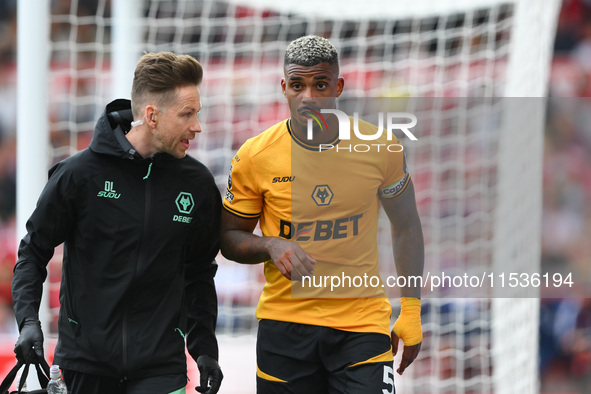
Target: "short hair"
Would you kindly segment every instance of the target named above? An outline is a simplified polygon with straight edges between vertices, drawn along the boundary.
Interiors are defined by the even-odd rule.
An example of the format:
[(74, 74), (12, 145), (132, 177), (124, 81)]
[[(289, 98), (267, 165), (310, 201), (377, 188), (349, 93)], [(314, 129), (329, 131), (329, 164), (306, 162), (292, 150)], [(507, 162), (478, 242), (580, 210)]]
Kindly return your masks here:
[(323, 63), (327, 63), (338, 66), (339, 62), (337, 50), (331, 42), (325, 38), (314, 35), (308, 35), (299, 38), (291, 42), (287, 47), (284, 58), (284, 67), (293, 64), (309, 67)]
[(157, 53), (145, 53), (140, 59), (135, 69), (131, 93), (132, 111), (135, 119), (141, 118), (144, 107), (152, 100), (160, 107), (165, 108), (175, 99), (177, 88), (194, 85), (199, 85), (203, 77), (203, 70), (201, 65), (194, 57), (187, 55), (177, 55), (171, 52), (161, 52)]

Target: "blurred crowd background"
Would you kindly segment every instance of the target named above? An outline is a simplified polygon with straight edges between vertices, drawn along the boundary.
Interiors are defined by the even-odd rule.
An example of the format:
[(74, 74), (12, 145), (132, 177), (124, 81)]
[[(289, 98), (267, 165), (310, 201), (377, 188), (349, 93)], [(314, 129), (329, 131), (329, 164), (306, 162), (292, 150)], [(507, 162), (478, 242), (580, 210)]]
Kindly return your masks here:
[[(547, 114), (544, 160), (543, 185), (542, 270), (560, 271), (560, 267), (578, 267), (577, 271), (591, 280), (591, 35), (591, 0), (563, 0), (554, 47)], [(16, 256), (16, 110), (16, 57), (17, 41), (16, 0), (0, 0), (0, 342), (13, 343), (17, 333), (11, 306), (10, 283)], [(542, 381), (542, 392), (591, 393), (591, 299), (588, 292), (565, 299), (542, 299), (540, 315), (540, 374)], [(62, 134), (56, 132), (51, 135), (52, 139), (63, 138)], [(31, 108), (31, 116), (44, 116)], [(59, 7), (61, 2), (55, 1), (52, 6)], [(34, 144), (38, 141), (24, 141), (25, 144)], [(56, 147), (62, 144), (52, 141)]]

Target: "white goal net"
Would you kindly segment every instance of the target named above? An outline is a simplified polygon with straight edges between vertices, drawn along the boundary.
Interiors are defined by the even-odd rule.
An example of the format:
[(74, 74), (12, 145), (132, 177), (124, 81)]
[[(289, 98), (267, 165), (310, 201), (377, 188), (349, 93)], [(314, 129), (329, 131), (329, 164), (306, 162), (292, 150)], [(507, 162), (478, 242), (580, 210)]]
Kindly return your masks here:
[[(331, 40), (339, 50), (346, 97), (390, 97), (429, 98), (429, 107), (422, 106), (430, 126), (417, 134), (419, 143), (404, 142), (426, 240), (426, 272), (468, 272), (476, 268), (492, 273), (513, 270), (535, 272), (539, 267), (543, 101), (559, 0), (416, 0), (412, 1), (292, 0), (144, 0), (68, 0), (53, 2), (50, 10), (49, 125), (52, 163), (88, 146), (95, 122), (107, 102), (119, 96), (129, 97), (130, 83), (135, 63), (143, 51), (171, 51), (191, 54), (205, 66), (201, 91), (204, 107), (200, 117), (204, 130), (191, 153), (211, 168), (222, 191), (225, 186), (231, 159), (242, 142), (290, 115), (280, 85), (284, 49), (290, 41), (306, 34), (319, 34)], [(537, 393), (537, 339), (539, 300), (533, 294), (495, 293), (488, 297), (447, 297), (442, 291), (424, 296), (423, 330), (425, 339), (418, 360), (396, 382), (397, 391), (423, 393)], [(261, 266), (243, 266), (220, 258), (217, 282), (220, 303), (218, 329), (220, 335), (254, 337), (258, 325), (253, 313), (264, 282)], [(51, 329), (55, 331), (61, 257), (58, 252), (51, 263), (49, 295)], [(387, 225), (381, 233), (382, 268), (385, 273), (394, 273)], [(392, 299), (394, 317), (398, 315), (398, 299)]]

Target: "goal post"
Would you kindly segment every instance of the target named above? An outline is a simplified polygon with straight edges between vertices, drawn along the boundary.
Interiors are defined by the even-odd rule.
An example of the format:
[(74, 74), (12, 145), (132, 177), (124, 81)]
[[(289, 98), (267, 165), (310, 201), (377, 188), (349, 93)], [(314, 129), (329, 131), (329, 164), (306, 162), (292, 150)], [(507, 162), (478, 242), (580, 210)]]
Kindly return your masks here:
[[(45, 21), (34, 22), (37, 27), (49, 22), (44, 50), (49, 50), (49, 69), (37, 69), (37, 75), (47, 75), (48, 101), (40, 114), (47, 114), (51, 145), (49, 162), (53, 163), (88, 146), (96, 120), (109, 100), (129, 94), (133, 69), (141, 52), (167, 50), (194, 55), (205, 67), (201, 89), (203, 108), (199, 118), (204, 128), (191, 152), (211, 169), (221, 190), (225, 187), (231, 159), (240, 145), (247, 139), (290, 115), (280, 87), (283, 52), (290, 41), (306, 34), (318, 34), (332, 40), (340, 54), (340, 71), (345, 79), (344, 98), (399, 98), (420, 107), (428, 125), (413, 143), (403, 139), (425, 236), (425, 270), (435, 274), (451, 267), (458, 272), (480, 269), (499, 273), (509, 268), (536, 271), (540, 263), (541, 182), (544, 109), (552, 45), (561, 0), (415, 0), (410, 2), (319, 0), (98, 0), (91, 2), (73, 0), (54, 3)], [(443, 292), (424, 296), (423, 326), (425, 338), (420, 355), (403, 377), (396, 377), (396, 387), (404, 392), (467, 392), (537, 393), (537, 342), (539, 295), (499, 293), (486, 297), (449, 298)], [(243, 266), (220, 258), (217, 282), (219, 301), (219, 335), (253, 337), (256, 333), (254, 310), (264, 282), (261, 266)], [(385, 273), (395, 274), (387, 220), (380, 218), (380, 261)], [(47, 179), (19, 179), (19, 187), (30, 187), (26, 193), (36, 195)], [(52, 302), (46, 324), (54, 330), (57, 305)], [(229, 379), (222, 385), (244, 391), (240, 379)], [(50, 273), (49, 294), (55, 295), (60, 282)], [(46, 174), (47, 164), (40, 155), (34, 166)], [(61, 268), (59, 251), (50, 264), (50, 271)], [(19, 7), (19, 18), (34, 18), (25, 7)], [(393, 299), (393, 316), (397, 315), (398, 301)], [(19, 164), (28, 153), (19, 151)], [(19, 193), (19, 205), (28, 203)], [(24, 227), (24, 216), (19, 216), (19, 226)], [(19, 89), (31, 89), (19, 81)]]
[(112, 2), (112, 48), (111, 77), (112, 83), (111, 96), (115, 98), (130, 96), (133, 79), (133, 74), (137, 61), (141, 54), (140, 49), (143, 41), (142, 16), (143, 0), (128, 0), (126, 1), (116, 1)]
[[(26, 233), (25, 224), (34, 209), (38, 198), (47, 180), (47, 172), (50, 158), (49, 139), (49, 129), (46, 115), (49, 98), (47, 81), (49, 74), (49, 52), (47, 44), (50, 26), (48, 16), (50, 8), (50, 0), (39, 0), (34, 8), (24, 12), (20, 12), (31, 4), (25, 0), (19, 0), (17, 5), (18, 13), (17, 27), (18, 31), (17, 66), (17, 174), (17, 238), (19, 242)], [(48, 323), (50, 319), (48, 308), (41, 308), (40, 313), (40, 318), (43, 323), (43, 329), (47, 332), (49, 328)]]
[[(507, 272), (509, 268), (530, 273), (539, 271), (541, 261), (542, 177), (544, 129), (547, 87), (552, 53), (552, 47), (560, 5), (559, 1), (541, 2), (533, 0), (523, 0), (516, 3), (516, 19), (507, 68), (507, 81), (504, 96), (509, 97), (500, 130), (495, 210), (493, 273)], [(497, 293), (492, 305), (493, 387), (499, 393), (522, 392), (539, 393), (539, 357), (540, 291), (531, 294), (515, 294), (513, 299)], [(516, 344), (520, 348), (520, 352), (514, 353)], [(515, 344), (510, 338), (520, 338)], [(507, 363), (509, 357), (513, 362)]]

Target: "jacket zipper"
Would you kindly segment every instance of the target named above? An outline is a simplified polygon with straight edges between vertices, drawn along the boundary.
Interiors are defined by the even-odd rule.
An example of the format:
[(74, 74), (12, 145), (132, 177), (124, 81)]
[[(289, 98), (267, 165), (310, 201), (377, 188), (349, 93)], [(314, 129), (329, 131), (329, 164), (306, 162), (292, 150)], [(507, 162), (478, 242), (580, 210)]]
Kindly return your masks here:
[[(145, 202), (143, 228), (138, 248), (139, 248), (138, 257), (136, 263), (132, 285), (132, 290), (135, 283), (135, 279), (139, 274), (146, 259), (147, 249), (143, 246), (147, 244), (147, 239), (150, 219), (151, 205), (151, 177), (149, 177), (153, 163), (153, 159), (150, 159), (147, 174), (143, 179), (145, 183)], [(129, 367), (128, 362), (128, 343), (127, 339), (128, 335), (128, 321), (130, 304), (133, 297), (130, 291), (128, 295), (127, 307), (123, 319), (122, 325), (123, 367), (123, 374), (127, 376)]]

